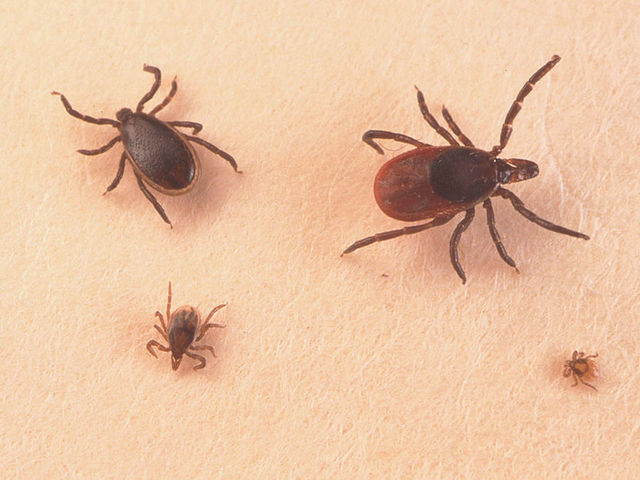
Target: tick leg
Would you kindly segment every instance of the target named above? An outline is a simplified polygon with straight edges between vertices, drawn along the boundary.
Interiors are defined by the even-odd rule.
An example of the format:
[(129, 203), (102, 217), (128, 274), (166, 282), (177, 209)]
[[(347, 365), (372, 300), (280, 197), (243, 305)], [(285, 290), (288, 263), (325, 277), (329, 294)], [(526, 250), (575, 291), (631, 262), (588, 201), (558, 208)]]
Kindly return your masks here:
[(578, 383), (578, 376), (574, 373), (576, 372), (573, 372), (574, 384), (570, 386), (575, 387), (576, 387)]
[(76, 150), (81, 154), (89, 156), (97, 155), (106, 152), (122, 139), (119, 135), (111, 140), (105, 145), (97, 149), (90, 150), (82, 149)]
[(172, 295), (171, 282), (169, 282), (168, 289), (167, 311), (167, 322), (169, 322), (171, 309)]
[(177, 91), (177, 82), (175, 77), (172, 81), (171, 89), (169, 93), (162, 102), (152, 109), (149, 113), (149, 115), (153, 116), (167, 105), (173, 98)]
[(415, 85), (415, 89), (417, 90), (417, 97), (420, 109), (423, 116), (429, 125), (449, 143), (452, 145), (460, 145), (451, 134), (447, 130), (440, 126), (435, 118), (429, 111), (425, 101), (423, 93)]
[(161, 83), (161, 71), (156, 67), (150, 66), (145, 64), (143, 67), (143, 71), (153, 74), (155, 78), (151, 88), (142, 98), (139, 102), (136, 109), (136, 113), (142, 112), (144, 104), (148, 101), (154, 96), (158, 89)]
[(199, 133), (202, 129), (203, 128), (201, 124), (195, 122), (185, 121), (172, 121), (170, 122), (166, 122), (170, 125), (176, 127), (181, 127), (192, 128), (193, 130), (192, 134), (195, 135)]
[(499, 145), (493, 147), (491, 152), (492, 156), (497, 156), (506, 146), (512, 131), (512, 123), (522, 107), (522, 103), (525, 98), (532, 90), (535, 84), (542, 78), (560, 61), (560, 57), (558, 55), (554, 55), (551, 60), (534, 73), (521, 89), (506, 115), (501, 132)]
[(167, 352), (172, 351), (167, 347), (161, 344), (155, 340), (152, 340), (147, 343), (146, 347), (149, 352), (155, 357), (158, 358), (156, 353), (153, 349), (154, 346), (158, 348), (160, 350), (164, 352)]
[(159, 318), (162, 328), (162, 329), (166, 334), (167, 329), (165, 323), (163, 315), (158, 311), (156, 311), (155, 315), (158, 319)]
[(462, 133), (460, 129), (444, 105), (443, 104), (442, 110), (442, 114), (446, 121), (449, 127), (453, 132), (465, 146), (472, 147), (476, 148), (469, 138), (463, 133)]
[(103, 194), (104, 195), (109, 192), (116, 188), (123, 176), (124, 171), (125, 167), (126, 156), (126, 152), (123, 152), (120, 160), (118, 170), (114, 179), (110, 185), (107, 188)]
[(474, 217), (476, 209), (472, 208), (466, 211), (466, 214), (462, 221), (458, 224), (454, 231), (450, 240), (450, 256), (451, 262), (456, 272), (462, 280), (463, 285), (466, 283), (466, 276), (460, 264), (457, 249), (462, 233), (468, 228)]
[(60, 96), (63, 105), (68, 113), (72, 116), (89, 123), (101, 125), (109, 125), (113, 126), (117, 128), (120, 126), (120, 123), (114, 120), (105, 118), (96, 118), (86, 115), (80, 113), (72, 108), (70, 104), (64, 95), (54, 90), (51, 94)]
[(487, 217), (487, 221), (490, 233), (492, 240), (497, 249), (499, 254), (504, 261), (509, 265), (514, 268), (519, 273), (515, 263), (512, 258), (508, 255), (495, 225), (495, 216), (493, 208), (491, 202), (489, 198), (484, 201), (483, 206), (486, 210)]
[(591, 384), (586, 382), (579, 377), (577, 377), (580, 381), (583, 384), (597, 391), (597, 388)]
[(155, 324), (154, 327), (163, 337), (168, 343), (169, 341), (167, 335), (159, 325)]
[(188, 348), (191, 350), (206, 350), (210, 351), (213, 357), (217, 358), (213, 347), (208, 345), (193, 345)]
[(158, 202), (151, 192), (147, 189), (143, 182), (142, 178), (138, 174), (134, 172), (140, 189), (148, 200), (150, 201), (163, 220), (173, 228), (172, 225), (163, 208)]
[(242, 173), (238, 169), (237, 163), (233, 157), (229, 154), (220, 149), (212, 144), (198, 137), (192, 136), (185, 136), (190, 140), (203, 146), (212, 152), (218, 155), (230, 163), (233, 168), (237, 173)]
[(203, 356), (192, 353), (185, 351), (184, 354), (189, 357), (199, 361), (200, 363), (193, 367), (194, 370), (196, 370), (204, 368), (206, 364), (206, 360)]
[(376, 150), (380, 154), (384, 154), (382, 148), (372, 139), (391, 139), (402, 143), (406, 143), (417, 147), (430, 146), (430, 145), (421, 142), (406, 135), (382, 130), (369, 130), (362, 135), (362, 140)]
[(223, 328), (227, 327), (224, 325), (213, 323), (208, 323), (212, 316), (219, 310), (228, 304), (222, 304), (217, 306), (211, 311), (201, 327), (199, 333), (197, 337), (194, 341), (199, 341), (205, 334), (209, 329), (213, 327), (219, 328)]
[(454, 216), (445, 216), (443, 217), (438, 217), (431, 221), (425, 224), (408, 226), (401, 229), (378, 233), (372, 236), (364, 238), (354, 243), (345, 250), (341, 255), (350, 253), (358, 249), (369, 245), (373, 243), (392, 239), (400, 236), (418, 233), (428, 229), (442, 225), (451, 220)]
[(582, 233), (568, 229), (550, 222), (541, 218), (531, 211), (524, 207), (524, 203), (512, 192), (501, 187), (498, 187), (492, 196), (500, 196), (506, 199), (510, 200), (515, 210), (532, 222), (546, 229), (559, 233), (587, 240), (589, 240), (590, 237)]

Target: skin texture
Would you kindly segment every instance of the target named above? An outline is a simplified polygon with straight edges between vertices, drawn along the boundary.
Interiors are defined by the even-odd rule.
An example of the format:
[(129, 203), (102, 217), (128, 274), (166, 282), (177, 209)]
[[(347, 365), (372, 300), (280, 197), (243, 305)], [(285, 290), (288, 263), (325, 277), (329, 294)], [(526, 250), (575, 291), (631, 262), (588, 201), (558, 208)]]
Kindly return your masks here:
[[(334, 2), (188, 2), (26, 2), (3, 3), (3, 100), (0, 231), (2, 330), (0, 462), (4, 478), (223, 478), (397, 478), (630, 479), (640, 470), (638, 366), (638, 256), (640, 183), (635, 172), (640, 125), (638, 121), (637, 2), (478, 1)], [(513, 210), (508, 201), (492, 199), (498, 231), (522, 274), (507, 268), (496, 254), (481, 205), (458, 250), (469, 280), (463, 289), (451, 267), (447, 247), (455, 222), (338, 257), (343, 248), (364, 235), (404, 226), (378, 209), (371, 186), (383, 162), (412, 148), (382, 139), (383, 157), (360, 140), (370, 128), (396, 129), (424, 143), (446, 145), (417, 112), (415, 85), (419, 85), (439, 121), (443, 103), (474, 144), (488, 149), (499, 140), (499, 128), (520, 84), (555, 52), (563, 59), (525, 101), (504, 156), (520, 156), (540, 164), (540, 175), (512, 189), (538, 215), (592, 235), (587, 243), (540, 229)], [(118, 188), (100, 196), (117, 172), (120, 145), (95, 158), (73, 152), (105, 145), (118, 132), (72, 119), (49, 92), (57, 88), (83, 113), (113, 118), (119, 107), (134, 108), (153, 78), (140, 70), (144, 61), (162, 68), (165, 79), (146, 112), (165, 97), (176, 74), (180, 90), (158, 117), (202, 122), (202, 137), (232, 153), (245, 173), (241, 176), (197, 144), (203, 175), (189, 194), (173, 197), (156, 194), (175, 226), (170, 231), (142, 195), (128, 165)], [(196, 306), (204, 316), (219, 301), (229, 301), (220, 323), (229, 324), (202, 337), (219, 355), (197, 372), (190, 357), (172, 372), (169, 352), (151, 356), (144, 347), (151, 338), (167, 344), (153, 327), (155, 310), (165, 311), (168, 279), (173, 281), (174, 304)], [(561, 375), (574, 349), (599, 354), (598, 393)]]

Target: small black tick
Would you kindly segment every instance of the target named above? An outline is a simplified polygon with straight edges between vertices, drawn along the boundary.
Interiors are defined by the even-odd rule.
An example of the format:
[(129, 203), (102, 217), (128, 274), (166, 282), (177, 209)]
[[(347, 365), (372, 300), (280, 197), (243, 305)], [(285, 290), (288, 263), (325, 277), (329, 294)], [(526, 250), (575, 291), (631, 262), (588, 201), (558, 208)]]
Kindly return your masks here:
[(572, 375), (574, 379), (573, 387), (577, 386), (579, 380), (583, 384), (597, 391), (597, 388), (589, 383), (585, 382), (583, 378), (598, 377), (598, 370), (596, 364), (592, 359), (598, 357), (598, 354), (590, 355), (585, 356), (584, 352), (574, 351), (571, 360), (565, 361), (563, 373), (564, 378)]
[[(77, 150), (84, 155), (97, 155), (105, 152), (121, 141), (124, 146), (116, 176), (104, 193), (113, 190), (119, 183), (123, 175), (127, 158), (133, 169), (140, 190), (153, 205), (164, 221), (172, 226), (170, 221), (163, 208), (145, 185), (162, 193), (175, 196), (186, 193), (194, 186), (200, 175), (200, 167), (198, 157), (190, 142), (198, 143), (229, 162), (235, 171), (240, 173), (233, 157), (210, 143), (196, 136), (202, 128), (201, 124), (188, 121), (173, 121), (165, 122), (154, 116), (171, 101), (177, 90), (177, 83), (174, 78), (169, 95), (148, 113), (142, 113), (144, 104), (154, 96), (161, 83), (161, 71), (156, 67), (145, 65), (143, 71), (154, 74), (155, 80), (151, 88), (139, 102), (135, 112), (128, 108), (120, 109), (116, 115), (117, 120), (105, 118), (95, 118), (80, 113), (72, 108), (65, 96), (55, 90), (52, 95), (59, 95), (65, 108), (70, 115), (89, 123), (100, 125), (110, 125), (118, 129), (120, 134), (101, 147), (93, 150)], [(176, 127), (192, 128), (193, 135), (187, 135), (178, 131)]]
[(204, 368), (207, 360), (202, 356), (189, 351), (206, 350), (210, 351), (213, 357), (216, 357), (213, 347), (206, 345), (193, 345), (194, 342), (198, 342), (211, 327), (224, 328), (224, 325), (208, 322), (217, 311), (226, 306), (226, 304), (218, 305), (210, 312), (205, 321), (201, 323), (201, 318), (198, 310), (191, 306), (181, 306), (171, 314), (171, 301), (172, 297), (171, 282), (169, 282), (166, 316), (168, 324), (168, 329), (163, 316), (158, 310), (155, 315), (160, 319), (161, 326), (155, 324), (154, 326), (168, 343), (168, 347), (154, 340), (148, 341), (146, 348), (156, 359), (158, 354), (153, 350), (154, 346), (165, 352), (171, 352), (172, 370), (177, 370), (184, 355), (199, 361), (194, 370)]
[(538, 175), (538, 166), (532, 161), (521, 159), (501, 159), (497, 157), (507, 145), (512, 129), (512, 123), (520, 110), (524, 99), (531, 91), (536, 83), (560, 61), (560, 57), (556, 55), (530, 77), (520, 91), (507, 114), (502, 129), (499, 143), (489, 151), (478, 149), (461, 131), (446, 108), (442, 107), (442, 114), (451, 130), (464, 146), (460, 145), (451, 133), (441, 126), (427, 108), (423, 93), (416, 87), (419, 107), (425, 120), (451, 146), (431, 146), (403, 134), (379, 130), (372, 130), (365, 132), (362, 139), (379, 153), (384, 152), (374, 139), (391, 139), (417, 147), (390, 160), (381, 167), (374, 181), (374, 196), (381, 210), (390, 217), (404, 221), (416, 221), (432, 218), (428, 223), (413, 225), (367, 237), (355, 242), (344, 251), (343, 255), (373, 243), (392, 239), (403, 235), (414, 234), (447, 223), (459, 213), (465, 212), (465, 216), (455, 229), (450, 240), (450, 258), (455, 271), (465, 284), (466, 276), (459, 261), (457, 248), (462, 234), (469, 226), (475, 216), (475, 206), (481, 203), (486, 210), (489, 232), (500, 256), (508, 265), (516, 268), (516, 264), (506, 252), (495, 225), (495, 217), (490, 197), (501, 197), (510, 201), (516, 211), (532, 222), (551, 231), (587, 240), (588, 236), (544, 220), (525, 207), (523, 202), (513, 193), (500, 185), (531, 179)]

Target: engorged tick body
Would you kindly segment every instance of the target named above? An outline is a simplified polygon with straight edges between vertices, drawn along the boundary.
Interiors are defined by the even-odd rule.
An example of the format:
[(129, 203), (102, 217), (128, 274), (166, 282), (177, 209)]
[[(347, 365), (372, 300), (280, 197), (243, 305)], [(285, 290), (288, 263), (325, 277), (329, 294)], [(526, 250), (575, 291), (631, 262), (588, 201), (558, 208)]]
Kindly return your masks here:
[[(135, 112), (128, 108), (120, 109), (116, 115), (117, 120), (102, 118), (95, 118), (81, 114), (72, 108), (66, 97), (58, 92), (51, 93), (59, 96), (68, 114), (87, 122), (100, 125), (110, 125), (118, 129), (120, 134), (102, 147), (92, 150), (77, 150), (84, 155), (97, 155), (105, 152), (121, 141), (124, 146), (116, 176), (104, 193), (113, 190), (119, 183), (123, 175), (126, 159), (131, 164), (140, 189), (166, 223), (171, 223), (163, 208), (144, 184), (167, 195), (180, 195), (189, 191), (196, 183), (200, 174), (200, 167), (198, 157), (190, 142), (198, 143), (224, 159), (238, 172), (237, 164), (232, 156), (206, 141), (196, 136), (203, 126), (198, 123), (186, 121), (173, 121), (165, 122), (154, 116), (171, 101), (177, 90), (177, 81), (173, 79), (171, 90), (165, 99), (148, 113), (142, 112), (144, 104), (154, 96), (161, 83), (161, 73), (158, 68), (145, 65), (144, 71), (154, 74), (155, 80), (150, 90), (139, 102)], [(178, 131), (176, 127), (192, 128), (193, 135), (187, 135)]]
[(453, 232), (450, 242), (450, 256), (453, 267), (465, 284), (466, 276), (459, 262), (457, 248), (462, 234), (469, 226), (475, 215), (475, 206), (481, 202), (487, 213), (487, 221), (491, 237), (502, 259), (509, 265), (516, 268), (515, 262), (508, 255), (495, 226), (495, 217), (490, 198), (498, 196), (510, 200), (514, 208), (527, 219), (549, 230), (583, 239), (590, 239), (586, 235), (546, 221), (527, 209), (519, 198), (501, 185), (527, 180), (538, 175), (538, 166), (532, 161), (514, 158), (506, 159), (497, 158), (508, 142), (512, 129), (512, 122), (521, 108), (522, 102), (535, 85), (561, 58), (556, 55), (533, 75), (520, 91), (505, 118), (499, 142), (490, 152), (478, 149), (462, 132), (443, 105), (442, 114), (451, 130), (458, 138), (463, 146), (445, 128), (441, 127), (428, 109), (421, 91), (416, 86), (418, 101), (423, 117), (434, 130), (449, 142), (451, 146), (431, 146), (403, 134), (379, 130), (369, 130), (363, 136), (363, 140), (379, 153), (384, 152), (374, 139), (391, 139), (417, 147), (386, 162), (380, 169), (374, 181), (374, 196), (381, 210), (390, 217), (404, 221), (416, 221), (433, 218), (430, 222), (376, 234), (355, 242), (344, 251), (343, 255), (373, 243), (423, 231), (446, 223), (459, 213), (466, 212), (465, 216)]

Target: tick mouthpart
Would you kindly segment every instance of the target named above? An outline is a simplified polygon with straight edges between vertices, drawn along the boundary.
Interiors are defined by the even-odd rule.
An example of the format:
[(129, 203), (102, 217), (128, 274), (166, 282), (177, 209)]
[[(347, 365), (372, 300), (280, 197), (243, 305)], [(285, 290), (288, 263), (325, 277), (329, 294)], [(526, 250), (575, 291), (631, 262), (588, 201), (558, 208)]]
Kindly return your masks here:
[(172, 364), (172, 368), (173, 370), (177, 370), (179, 368), (182, 358), (183, 357), (175, 358), (172, 353), (171, 358)]
[(133, 116), (133, 113), (131, 109), (127, 108), (123, 108), (116, 113), (116, 118), (122, 123), (123, 123), (132, 116)]
[(513, 159), (496, 159), (498, 175), (498, 182), (501, 184), (507, 184), (526, 180), (537, 176), (539, 172), (539, 169), (536, 163), (525, 159)]

